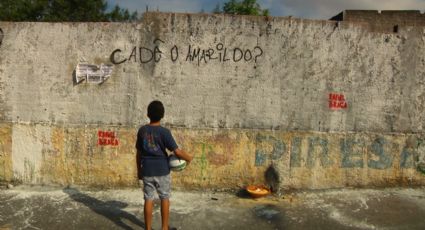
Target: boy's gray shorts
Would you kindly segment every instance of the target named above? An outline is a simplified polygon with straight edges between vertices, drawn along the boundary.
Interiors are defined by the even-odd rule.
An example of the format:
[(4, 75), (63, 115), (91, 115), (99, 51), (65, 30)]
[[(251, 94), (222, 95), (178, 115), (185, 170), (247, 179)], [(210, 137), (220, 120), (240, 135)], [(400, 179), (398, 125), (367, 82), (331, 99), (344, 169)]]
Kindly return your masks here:
[(147, 200), (154, 200), (155, 195), (155, 191), (157, 192), (159, 197), (161, 200), (165, 199), (169, 199), (171, 190), (171, 178), (169, 173), (168, 175), (164, 176), (143, 177), (143, 183), (144, 199)]

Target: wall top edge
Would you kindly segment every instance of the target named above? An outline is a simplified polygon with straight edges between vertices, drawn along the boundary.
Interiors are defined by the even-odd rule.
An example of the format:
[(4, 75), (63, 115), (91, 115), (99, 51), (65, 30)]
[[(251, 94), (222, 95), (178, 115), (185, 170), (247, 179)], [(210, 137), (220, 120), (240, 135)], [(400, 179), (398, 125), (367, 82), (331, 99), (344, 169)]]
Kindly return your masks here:
[(246, 20), (260, 22), (268, 22), (289, 21), (293, 21), (317, 23), (327, 23), (332, 24), (336, 23), (327, 19), (312, 19), (296, 17), (291, 15), (287, 16), (265, 16), (243, 15), (228, 14), (200, 13), (191, 13), (169, 12), (163, 12), (157, 11), (155, 12), (145, 12), (143, 15), (143, 20), (156, 17), (164, 18), (165, 17), (179, 17), (184, 18), (188, 17), (197, 18), (211, 18), (209, 17), (218, 18), (224, 18), (238, 20)]
[(423, 13), (419, 10), (360, 10), (351, 9), (347, 10), (344, 10), (344, 12), (351, 13), (366, 13), (383, 14), (395, 14), (393, 13), (401, 14), (425, 14), (425, 12)]
[[(237, 20), (239, 19), (244, 20), (269, 22), (286, 21), (291, 21), (309, 23), (325, 23), (334, 24), (336, 16), (330, 19), (313, 19), (303, 18), (291, 16), (264, 16), (242, 15), (223, 14), (203, 13), (189, 13), (173, 12), (150, 11), (142, 13), (141, 20), (134, 22), (45, 22), (23, 21), (0, 21), (1, 24), (64, 24), (68, 25), (89, 24), (113, 25), (116, 24), (139, 24), (145, 21), (153, 18), (176, 17), (208, 18), (229, 18)], [(371, 14), (379, 16), (380, 15), (411, 16), (416, 15), (420, 16), (425, 15), (425, 12), (421, 12), (420, 10), (351, 10), (344, 10), (337, 14), (337, 16), (344, 14), (344, 15), (351, 14), (349, 15), (366, 14), (371, 15)], [(353, 21), (339, 21), (348, 24), (353, 24)]]
[[(43, 26), (48, 25), (50, 26), (63, 25), (72, 27), (81, 25), (107, 27), (111, 26), (114, 27), (123, 25), (132, 26), (138, 28), (146, 23), (144, 22), (158, 21), (158, 19), (169, 20), (167, 19), (174, 20), (204, 20), (208, 19), (227, 20), (238, 22), (248, 21), (260, 24), (279, 23), (294, 23), (314, 26), (327, 27), (326, 26), (347, 28), (352, 26), (362, 28), (370, 31), (369, 27), (373, 25), (369, 22), (365, 22), (354, 20), (336, 20), (336, 17), (342, 15), (342, 13), (347, 14), (358, 12), (369, 12), (376, 13), (378, 15), (390, 15), (395, 12), (399, 15), (399, 11), (381, 11), (361, 11), (345, 10), (340, 14), (330, 19), (324, 20), (299, 18), (291, 16), (274, 17), (268, 16), (233, 15), (227, 14), (188, 13), (168, 12), (145, 12), (140, 20), (136, 22), (28, 22), (22, 22), (0, 21), (0, 26), (11, 27), (15, 25), (22, 26), (30, 26), (39, 25)], [(415, 27), (422, 26), (423, 22), (422, 24), (404, 25), (404, 27)], [(407, 13), (412, 12), (419, 15), (425, 15), (418, 11), (406, 11)]]
[(141, 24), (146, 20), (150, 20), (154, 18), (166, 18), (170, 17), (185, 18), (189, 17), (194, 18), (224, 18), (238, 20), (246, 20), (260, 22), (267, 22), (290, 21), (310, 23), (325, 23), (334, 24), (335, 22), (326, 19), (310, 19), (302, 18), (291, 16), (264, 16), (242, 15), (223, 14), (203, 13), (190, 13), (168, 12), (161, 12), (157, 11), (155, 12), (144, 12), (140, 20), (133, 22), (46, 22), (24, 21), (0, 21), (1, 24), (40, 24), (49, 25), (62, 24), (69, 25), (92, 24), (100, 25), (129, 24)]

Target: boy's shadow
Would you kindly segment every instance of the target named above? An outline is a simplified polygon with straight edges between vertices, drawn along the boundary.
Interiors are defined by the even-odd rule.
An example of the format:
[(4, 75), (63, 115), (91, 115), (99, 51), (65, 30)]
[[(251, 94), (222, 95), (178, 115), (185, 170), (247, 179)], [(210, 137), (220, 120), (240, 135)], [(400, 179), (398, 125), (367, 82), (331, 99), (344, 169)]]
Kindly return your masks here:
[(132, 227), (123, 222), (123, 219), (126, 219), (141, 227), (145, 230), (145, 224), (141, 221), (135, 216), (123, 210), (128, 204), (123, 202), (117, 201), (103, 201), (87, 195), (74, 188), (66, 188), (62, 190), (73, 200), (83, 204), (88, 207), (95, 212), (99, 214), (104, 216), (112, 221), (118, 226), (122, 227), (124, 229), (133, 229)]

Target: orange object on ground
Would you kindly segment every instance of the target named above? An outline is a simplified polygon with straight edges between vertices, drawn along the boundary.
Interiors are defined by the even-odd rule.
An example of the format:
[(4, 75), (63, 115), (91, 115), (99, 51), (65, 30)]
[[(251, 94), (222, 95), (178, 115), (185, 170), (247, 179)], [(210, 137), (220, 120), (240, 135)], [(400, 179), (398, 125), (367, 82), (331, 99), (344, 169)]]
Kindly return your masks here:
[(254, 198), (259, 198), (267, 195), (270, 194), (270, 190), (266, 187), (262, 185), (250, 185), (246, 187), (247, 192)]

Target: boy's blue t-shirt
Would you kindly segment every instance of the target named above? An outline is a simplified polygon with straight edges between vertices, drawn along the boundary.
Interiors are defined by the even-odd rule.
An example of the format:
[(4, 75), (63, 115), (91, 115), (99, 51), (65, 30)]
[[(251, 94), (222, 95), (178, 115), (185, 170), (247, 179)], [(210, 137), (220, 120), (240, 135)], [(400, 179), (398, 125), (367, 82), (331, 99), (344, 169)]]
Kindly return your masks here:
[(145, 176), (161, 176), (168, 175), (170, 172), (168, 161), (168, 156), (166, 150), (173, 151), (177, 149), (178, 147), (170, 131), (166, 128), (159, 126), (143, 125), (138, 131), (136, 143), (136, 147), (141, 153), (142, 175)]

